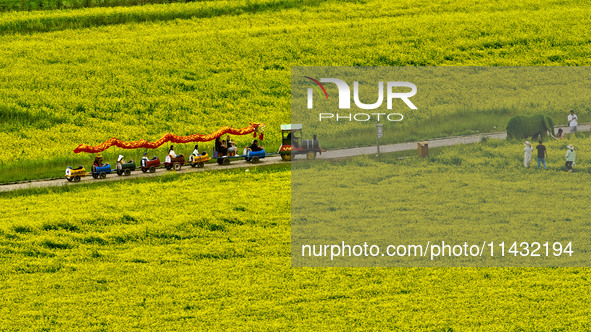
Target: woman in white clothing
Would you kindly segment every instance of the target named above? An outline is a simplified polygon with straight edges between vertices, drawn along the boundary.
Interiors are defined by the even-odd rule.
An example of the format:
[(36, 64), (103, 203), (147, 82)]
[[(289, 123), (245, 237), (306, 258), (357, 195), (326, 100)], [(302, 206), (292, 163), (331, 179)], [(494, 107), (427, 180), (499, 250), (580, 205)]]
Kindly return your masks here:
[(532, 147), (530, 142), (528, 141), (525, 142), (524, 153), (524, 165), (527, 169), (528, 168), (530, 164), (532, 159), (533, 147)]
[(166, 163), (170, 163), (172, 162), (172, 158), (175, 158), (177, 156), (175, 152), (174, 151), (174, 146), (171, 146), (165, 161)]

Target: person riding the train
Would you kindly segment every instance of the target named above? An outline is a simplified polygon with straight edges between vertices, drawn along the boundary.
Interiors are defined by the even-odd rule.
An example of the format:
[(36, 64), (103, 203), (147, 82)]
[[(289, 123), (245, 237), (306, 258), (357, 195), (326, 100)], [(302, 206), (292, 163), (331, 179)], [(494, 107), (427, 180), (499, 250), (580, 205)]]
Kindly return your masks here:
[(228, 150), (227, 149), (223, 144), (219, 137), (215, 139), (215, 150), (218, 154), (218, 156), (223, 156), (227, 155)]
[(176, 158), (177, 156), (175, 152), (174, 151), (174, 146), (170, 146), (170, 148), (165, 160), (166, 163), (170, 163), (172, 162), (172, 158)]
[(258, 145), (258, 140), (253, 140), (252, 144), (248, 147), (251, 151), (255, 152), (257, 151), (261, 151), (264, 149)]
[(103, 160), (102, 155), (103, 154), (100, 153), (96, 154), (95, 159), (93, 163), (94, 166), (101, 167), (103, 166)]
[(144, 168), (146, 165), (146, 161), (148, 161), (149, 160), (147, 152), (144, 152), (142, 157), (141, 160), (141, 164)]
[(235, 156), (236, 154), (237, 149), (236, 144), (234, 141), (230, 140), (230, 136), (228, 135), (225, 142), (226, 144), (226, 145), (228, 156)]
[(192, 155), (197, 156), (204, 155), (207, 153), (205, 152), (199, 153), (199, 151), (198, 144), (196, 144), (192, 153)]
[(134, 160), (129, 160), (126, 162), (125, 163), (124, 156), (125, 155), (119, 155), (117, 162), (119, 162), (123, 164), (128, 163), (132, 163), (133, 161)]
[[(291, 131), (290, 131), (287, 136), (287, 141), (288, 139), (295, 148), (299, 147), (299, 139), (295, 134), (295, 132)], [(293, 136), (292, 134), (293, 132)]]

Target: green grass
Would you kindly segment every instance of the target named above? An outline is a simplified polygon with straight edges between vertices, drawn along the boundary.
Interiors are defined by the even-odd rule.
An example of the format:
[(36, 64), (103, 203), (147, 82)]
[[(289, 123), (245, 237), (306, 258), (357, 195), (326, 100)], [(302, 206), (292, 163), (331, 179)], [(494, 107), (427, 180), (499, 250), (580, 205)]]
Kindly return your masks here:
[[(0, 151), (2, 169), (40, 168), (48, 164), (58, 165), (51, 172), (60, 174), (69, 163), (87, 164), (89, 159), (73, 155), (72, 151), (79, 143), (96, 144), (112, 137), (128, 140), (157, 139), (167, 132), (178, 134), (209, 133), (225, 125), (243, 127), (252, 121), (266, 123), (266, 145), (279, 145), (279, 125), (290, 121), (290, 67), (320, 65), (363, 66), (414, 65), (587, 65), (588, 41), (585, 37), (588, 8), (570, 3), (547, 3), (531, 2), (512, 6), (478, 3), (468, 8), (463, 3), (399, 2), (305, 2), (303, 1), (206, 2), (119, 8), (92, 8), (83, 10), (10, 13), (0, 15), (0, 46), (7, 50), (0, 59), (1, 75), (0, 104), (3, 114), (18, 114), (19, 121), (1, 127), (0, 139), (12, 148)], [(450, 124), (439, 114), (424, 114), (391, 137), (393, 142), (482, 131), (502, 125), (507, 116), (489, 107), (480, 110), (490, 113)], [(582, 121), (587, 117), (587, 102), (577, 109)], [(561, 120), (562, 108), (549, 112)], [(345, 23), (340, 17), (349, 17), (352, 23)], [(243, 138), (239, 143), (245, 145), (250, 138)]]
[(175, 2), (187, 2), (184, 0), (181, 1), (177, 0), (97, 0), (2, 0), (0, 3), (0, 11), (30, 11), (39, 10), (72, 9), (95, 7), (135, 6), (136, 5), (157, 4)]
[[(418, 141), (433, 138), (468, 135), (481, 133), (496, 132), (504, 132), (507, 121), (515, 114), (515, 111), (503, 110), (492, 110), (494, 111), (482, 112), (466, 111), (443, 115), (435, 116), (411, 125), (403, 125), (397, 124), (385, 126), (384, 135), (380, 140), (381, 144), (387, 144)], [(370, 146), (376, 144), (375, 129), (374, 125), (367, 128), (352, 128), (348, 134), (343, 135), (323, 137), (322, 142), (322, 147), (327, 149), (338, 148), (345, 146), (351, 147), (356, 146)]]
[[(161, 5), (109, 8), (95, 8), (71, 10), (24, 12), (13, 12), (3, 14), (0, 20), (0, 33), (3, 34), (48, 32), (69, 29), (91, 28), (101, 26), (145, 22), (171, 21), (171, 20), (207, 18), (223, 16), (236, 16), (250, 13), (269, 12), (320, 4), (320, 0), (286, 0), (228, 1), (165, 1), (155, 0), (154, 3)], [(89, 7), (114, 7), (112, 6), (85, 6)], [(114, 0), (123, 2), (137, 0)], [(91, 2), (94, 0), (85, 0)]]

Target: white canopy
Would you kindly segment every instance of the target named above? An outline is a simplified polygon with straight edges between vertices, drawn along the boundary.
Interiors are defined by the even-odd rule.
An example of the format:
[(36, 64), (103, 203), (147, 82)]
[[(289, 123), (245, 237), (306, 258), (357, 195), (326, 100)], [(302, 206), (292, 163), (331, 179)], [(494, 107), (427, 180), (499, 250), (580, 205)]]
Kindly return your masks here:
[(281, 130), (283, 131), (300, 130), (303, 128), (302, 124), (282, 124), (281, 126)]

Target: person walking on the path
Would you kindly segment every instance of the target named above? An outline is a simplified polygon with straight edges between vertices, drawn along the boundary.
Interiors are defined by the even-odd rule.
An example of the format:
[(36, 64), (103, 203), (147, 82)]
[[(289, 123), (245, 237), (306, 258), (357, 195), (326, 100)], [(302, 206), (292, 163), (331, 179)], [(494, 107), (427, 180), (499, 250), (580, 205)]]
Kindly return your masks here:
[(547, 154), (547, 150), (545, 146), (544, 147), (543, 142), (541, 139), (538, 146), (536, 146), (537, 152), (538, 150), (537, 165), (537, 169), (541, 168), (540, 167), (540, 163), (542, 163), (545, 169), (547, 169), (546, 162)]
[(568, 172), (572, 172), (572, 167), (575, 161), (575, 154), (574, 147), (572, 144), (567, 146), (567, 152), (565, 156), (566, 160), (565, 166), (566, 166)]
[(524, 153), (524, 165), (527, 169), (530, 166), (532, 158), (533, 148), (531, 145), (532, 144), (528, 141), (525, 142)]
[(571, 109), (570, 114), (568, 117), (568, 121), (570, 129), (570, 133), (572, 134), (577, 132), (578, 120), (578, 118), (573, 109), (572, 111)]

